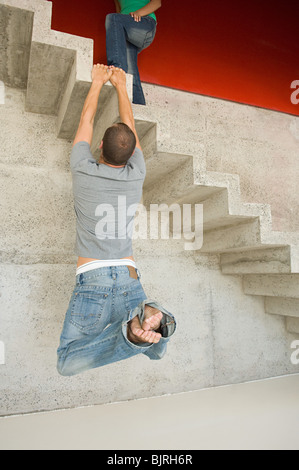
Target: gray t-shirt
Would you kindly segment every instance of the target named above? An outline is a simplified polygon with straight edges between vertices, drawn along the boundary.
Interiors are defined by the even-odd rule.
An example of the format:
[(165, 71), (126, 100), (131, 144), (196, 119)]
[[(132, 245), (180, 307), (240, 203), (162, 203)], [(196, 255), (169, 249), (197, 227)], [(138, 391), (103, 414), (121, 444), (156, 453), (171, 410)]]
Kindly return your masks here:
[(90, 146), (87, 142), (79, 142), (73, 148), (70, 161), (73, 180), (73, 186), (74, 204), (77, 220), (76, 254), (81, 257), (92, 258), (101, 260), (118, 259), (132, 256), (133, 252), (132, 245), (132, 237), (135, 213), (142, 196), (142, 190), (146, 172), (146, 167), (142, 151), (137, 148), (125, 167), (117, 168), (111, 167), (104, 164), (98, 164), (91, 153)]

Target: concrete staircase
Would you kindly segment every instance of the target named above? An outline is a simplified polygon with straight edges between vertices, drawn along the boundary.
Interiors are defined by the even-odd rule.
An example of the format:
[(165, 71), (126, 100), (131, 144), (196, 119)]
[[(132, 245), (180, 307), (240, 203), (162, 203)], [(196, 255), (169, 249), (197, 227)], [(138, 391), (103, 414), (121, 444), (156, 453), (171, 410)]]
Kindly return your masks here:
[[(169, 130), (172, 121), (177, 116), (170, 116), (167, 104), (162, 105), (143, 107), (133, 105), (138, 130), (147, 163), (148, 173), (144, 189), (144, 204), (202, 204), (204, 216), (204, 241), (200, 252), (218, 254), (223, 274), (243, 277), (245, 295), (264, 296), (266, 313), (285, 316), (288, 331), (299, 334), (299, 233), (273, 232), (270, 206), (265, 204), (242, 203), (239, 176), (208, 171), (206, 165), (204, 144), (191, 132), (189, 137), (173, 139)], [(0, 25), (3, 32), (0, 36), (0, 79), (9, 87), (26, 89), (26, 112), (57, 116), (57, 137), (71, 141), (76, 131), (84, 101), (90, 86), (90, 72), (93, 62), (93, 44), (92, 40), (77, 37), (51, 30), (52, 3), (44, 0), (0, 0)], [(117, 95), (109, 83), (104, 89), (100, 99), (92, 149), (96, 153), (105, 129), (118, 119)], [(128, 77), (128, 89), (131, 93), (132, 78)]]

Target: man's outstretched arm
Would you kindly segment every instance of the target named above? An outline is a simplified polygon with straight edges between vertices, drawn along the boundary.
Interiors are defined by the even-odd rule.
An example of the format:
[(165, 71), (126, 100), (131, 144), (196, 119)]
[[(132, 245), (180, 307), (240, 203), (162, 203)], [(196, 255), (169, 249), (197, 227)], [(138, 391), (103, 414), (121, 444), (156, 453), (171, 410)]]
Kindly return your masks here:
[(91, 145), (93, 135), (93, 131), (94, 121), (96, 113), (98, 102), (101, 90), (104, 84), (108, 82), (111, 78), (112, 72), (107, 66), (98, 64), (94, 66), (92, 72), (92, 84), (86, 99), (84, 105), (79, 125), (76, 136), (74, 140), (73, 145), (83, 141), (88, 143)]
[(142, 150), (135, 126), (135, 122), (131, 104), (128, 96), (126, 84), (126, 76), (125, 72), (121, 69), (117, 68), (112, 68), (113, 72), (110, 80), (113, 85), (116, 89), (118, 94), (119, 110), (120, 118), (123, 123), (128, 125), (131, 129), (135, 135), (136, 139), (136, 147)]

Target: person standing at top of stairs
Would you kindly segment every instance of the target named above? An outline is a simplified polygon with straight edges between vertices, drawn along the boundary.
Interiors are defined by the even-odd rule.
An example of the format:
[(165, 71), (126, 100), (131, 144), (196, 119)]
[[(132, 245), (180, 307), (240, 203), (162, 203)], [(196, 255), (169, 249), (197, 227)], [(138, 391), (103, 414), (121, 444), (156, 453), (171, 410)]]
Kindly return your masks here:
[[(60, 340), (57, 368), (59, 373), (64, 376), (70, 376), (126, 359), (141, 353), (153, 360), (158, 360), (165, 356), (168, 341), (176, 329), (176, 323), (173, 315), (156, 302), (148, 300), (140, 281), (140, 275), (133, 256), (132, 242), (134, 217), (141, 198), (146, 169), (143, 153), (137, 133), (131, 104), (127, 92), (125, 72), (119, 68), (97, 64), (92, 69), (92, 84), (84, 105), (70, 160), (73, 183), (74, 203), (77, 220), (77, 233), (76, 250), (78, 257), (75, 288), (69, 304)], [(90, 148), (92, 142), (94, 122), (101, 89), (109, 80), (117, 91), (120, 117), (121, 122), (113, 125), (106, 130), (101, 146), (101, 154), (98, 163), (93, 157)]]
[(108, 66), (114, 66), (120, 68), (129, 74), (133, 75), (133, 104), (145, 105), (146, 103), (141, 83), (138, 67), (138, 54), (151, 45), (155, 37), (157, 25), (157, 19), (154, 12), (161, 7), (161, 0), (115, 0), (116, 12), (106, 16), (106, 42), (107, 60)]

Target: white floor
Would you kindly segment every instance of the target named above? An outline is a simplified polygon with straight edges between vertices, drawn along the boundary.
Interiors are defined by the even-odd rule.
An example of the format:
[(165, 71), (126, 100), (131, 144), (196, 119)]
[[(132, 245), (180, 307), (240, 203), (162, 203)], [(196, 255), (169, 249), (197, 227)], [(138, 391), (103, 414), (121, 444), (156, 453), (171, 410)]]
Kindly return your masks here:
[(299, 374), (290, 376), (163, 397), (108, 405), (4, 418), (0, 418), (0, 450), (167, 450), (204, 450), (237, 449), (286, 450), (299, 450)]

